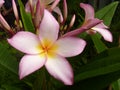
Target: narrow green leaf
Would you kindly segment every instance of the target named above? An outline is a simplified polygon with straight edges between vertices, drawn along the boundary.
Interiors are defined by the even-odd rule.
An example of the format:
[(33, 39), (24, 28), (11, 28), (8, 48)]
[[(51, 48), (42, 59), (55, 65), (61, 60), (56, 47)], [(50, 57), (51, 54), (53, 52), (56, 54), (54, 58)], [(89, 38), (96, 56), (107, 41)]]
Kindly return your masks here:
[(110, 85), (112, 85), (110, 84), (120, 78), (120, 71), (116, 71), (116, 72), (109, 73), (104, 75), (102, 75), (95, 77), (87, 79), (80, 81), (77, 83), (76, 83), (72, 86), (65, 86), (57, 90), (109, 90), (106, 88)]
[(119, 56), (120, 52), (120, 49), (117, 50), (118, 53), (114, 54), (110, 54), (109, 52), (115, 51), (113, 50), (115, 49), (112, 49), (108, 50), (108, 51), (109, 55), (100, 59), (97, 59), (90, 63), (85, 65), (80, 68), (79, 75), (78, 73), (75, 77), (75, 81), (77, 82), (84, 79), (94, 77), (99, 75), (103, 75), (106, 74), (120, 70), (120, 54)]
[(12, 72), (17, 75), (18, 69), (18, 63), (16, 59), (4, 45), (0, 44), (0, 65)]
[(105, 25), (109, 26), (111, 23), (113, 17), (116, 9), (119, 2), (117, 1), (112, 3), (100, 10), (96, 13), (96, 17), (104, 21)]
[(37, 76), (35, 81), (33, 85), (33, 89), (36, 90), (40, 90), (38, 89), (43, 90), (47, 87), (45, 86), (47, 86), (46, 81), (45, 68), (43, 67), (38, 71), (37, 72)]
[(32, 22), (32, 18), (30, 14), (28, 13), (26, 13), (23, 3), (22, 4), (21, 0), (18, 0), (18, 1), (20, 8), (20, 12), (22, 19), (23, 24), (25, 29), (25, 31), (35, 32), (34, 26)]
[(106, 50), (107, 48), (104, 43), (99, 39), (101, 38), (97, 38), (99, 37), (95, 34), (93, 35), (91, 35), (93, 42), (98, 53), (100, 53)]
[(112, 85), (113, 90), (120, 90), (119, 83), (118, 79), (117, 81), (113, 82)]

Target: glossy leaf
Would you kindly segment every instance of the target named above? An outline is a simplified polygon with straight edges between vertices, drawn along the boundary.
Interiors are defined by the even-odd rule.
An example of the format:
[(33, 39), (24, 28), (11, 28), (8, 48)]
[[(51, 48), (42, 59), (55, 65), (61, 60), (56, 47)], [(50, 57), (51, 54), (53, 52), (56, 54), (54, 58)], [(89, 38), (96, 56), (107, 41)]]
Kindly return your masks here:
[(72, 86), (63, 87), (58, 90), (105, 90), (103, 89), (108, 90), (107, 88), (110, 84), (111, 86), (111, 83), (115, 81), (119, 78), (120, 78), (120, 71), (115, 71), (117, 72), (113, 72), (108, 74), (102, 75), (95, 77), (83, 80), (77, 83), (76, 83)]
[[(119, 56), (120, 52), (120, 51), (119, 47), (117, 50), (115, 50), (116, 48), (112, 49), (111, 49), (106, 52), (108, 52), (108, 56), (103, 57), (99, 58), (99, 56), (95, 56), (98, 57), (92, 62), (85, 65), (80, 68), (79, 75), (78, 73), (75, 77), (75, 81), (77, 82), (81, 80), (93, 77), (100, 75), (102, 75), (106, 74), (120, 70), (120, 59), (119, 61), (120, 57), (120, 54)], [(114, 53), (115, 52), (117, 51), (119, 53), (114, 54), (110, 54), (112, 51)], [(105, 54), (105, 52), (102, 53)], [(107, 56), (107, 53), (106, 54)]]
[(18, 67), (18, 63), (15, 57), (15, 56), (12, 55), (8, 49), (8, 48), (5, 47), (5, 45), (0, 44), (0, 65), (12, 72), (17, 75)]
[[(105, 25), (109, 26), (110, 25), (115, 12), (118, 4), (117, 0), (116, 2), (114, 2), (100, 10), (96, 13), (96, 17), (104, 21)], [(101, 39), (101, 35), (97, 33), (96, 35), (92, 36), (92, 39), (96, 48), (98, 53), (99, 53), (107, 49), (107, 48), (104, 43), (99, 39)]]
[(114, 82), (113, 81), (112, 86), (113, 90), (120, 90), (120, 86), (119, 83), (120, 85), (120, 80), (118, 80)]
[(95, 48), (96, 48), (98, 53), (100, 53), (106, 50), (107, 48), (104, 43), (100, 40), (96, 34), (95, 35), (91, 35), (91, 37), (95, 46)]
[(117, 1), (112, 3), (100, 10), (96, 13), (96, 17), (104, 21), (105, 25), (109, 26), (111, 23), (113, 17), (117, 7), (117, 5), (120, 3)]
[(20, 12), (22, 19), (22, 20), (24, 27), (25, 31), (35, 32), (34, 26), (32, 22), (32, 18), (30, 14), (26, 12), (22, 2), (20, 1), (22, 0), (18, 0), (18, 1), (20, 8)]
[[(7, 85), (2, 85), (2, 88), (6, 89), (4, 90), (23, 90), (18, 87)], [(2, 90), (4, 89), (0, 89), (1, 90)]]

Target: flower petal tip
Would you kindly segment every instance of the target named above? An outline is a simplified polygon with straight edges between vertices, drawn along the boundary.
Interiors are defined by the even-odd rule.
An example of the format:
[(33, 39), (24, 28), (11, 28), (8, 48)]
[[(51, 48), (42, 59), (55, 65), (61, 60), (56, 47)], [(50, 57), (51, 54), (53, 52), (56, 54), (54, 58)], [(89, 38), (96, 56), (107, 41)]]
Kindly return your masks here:
[(80, 7), (82, 7), (84, 4), (85, 3), (80, 3)]
[(69, 81), (64, 83), (66, 85), (73, 85), (74, 83), (73, 76)]
[(8, 43), (11, 44), (11, 39), (7, 39)]
[(109, 42), (113, 42), (113, 37), (111, 36), (110, 38), (106, 39), (105, 40)]
[(81, 48), (80, 52), (81, 50), (80, 55), (82, 53), (85, 48), (87, 44), (85, 40), (81, 39)]
[(22, 80), (24, 78), (21, 76), (19, 76), (19, 79)]
[(21, 80), (25, 77), (21, 72), (19, 69), (19, 79)]

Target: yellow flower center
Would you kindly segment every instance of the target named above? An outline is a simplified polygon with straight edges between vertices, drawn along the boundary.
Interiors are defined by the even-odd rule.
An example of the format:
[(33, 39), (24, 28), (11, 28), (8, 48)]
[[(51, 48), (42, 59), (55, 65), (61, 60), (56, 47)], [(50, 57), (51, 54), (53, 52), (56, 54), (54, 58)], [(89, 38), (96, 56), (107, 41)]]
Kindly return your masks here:
[(50, 56), (54, 56), (53, 55), (56, 51), (58, 46), (54, 44), (49, 40), (47, 39), (45, 39), (41, 42), (43, 43), (39, 45), (38, 48), (41, 53), (46, 54), (46, 55), (52, 57)]

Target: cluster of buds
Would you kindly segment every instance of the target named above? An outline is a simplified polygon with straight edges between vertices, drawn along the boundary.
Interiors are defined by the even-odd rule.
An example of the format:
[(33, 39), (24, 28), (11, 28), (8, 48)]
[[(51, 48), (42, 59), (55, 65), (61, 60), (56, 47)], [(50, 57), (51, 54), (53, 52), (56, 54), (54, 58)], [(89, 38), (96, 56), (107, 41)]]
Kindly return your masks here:
[[(28, 1), (25, 6), (25, 10), (26, 12), (31, 14), (33, 23), (36, 31), (36, 33), (29, 32), (24, 30), (24, 29), (17, 32), (12, 29), (5, 20), (2, 15), (1, 13), (0, 16), (0, 21), (1, 25), (6, 31), (12, 35), (12, 37), (8, 39), (7, 40), (9, 44), (18, 50), (26, 54), (22, 57), (22, 58), (19, 65), (19, 73), (20, 79), (21, 79), (30, 74), (41, 68), (43, 66), (45, 66), (49, 73), (55, 78), (61, 81), (65, 84), (68, 85), (72, 85), (73, 83), (74, 76), (73, 72), (72, 67), (69, 63), (65, 58), (66, 57), (70, 57), (75, 56), (83, 52), (84, 49), (86, 45), (86, 41), (77, 37), (77, 35), (83, 32), (87, 32), (89, 34), (94, 34), (97, 32), (101, 34), (106, 41), (112, 42), (112, 34), (108, 31), (108, 27), (103, 24), (102, 20), (100, 20), (96, 18), (94, 18), (94, 11), (93, 7), (88, 4), (80, 3), (80, 7), (84, 9), (85, 11), (85, 20), (82, 26), (74, 30), (71, 30), (71, 28), (74, 24), (75, 20), (75, 16), (74, 14), (72, 18), (69, 25), (66, 25), (67, 15), (68, 15), (67, 4), (66, 0), (63, 0), (63, 15), (61, 10), (58, 6), (58, 2), (59, 4), (60, 0), (28, 0)], [(12, 0), (12, 4), (14, 13), (16, 20), (16, 24), (19, 28), (21, 26), (20, 23), (18, 12), (16, 5), (14, 0)], [(1, 0), (0, 3), (0, 8), (3, 4), (5, 0)], [(57, 13), (58, 17), (54, 17), (52, 13)]]
[[(1, 28), (3, 28), (9, 35), (11, 38), (16, 32), (17, 31), (13, 29), (15, 28), (10, 27), (10, 26), (4, 18), (1, 13), (0, 11), (0, 20)], [(12, 0), (12, 6), (14, 14), (16, 21), (15, 19), (16, 24), (16, 28), (17, 26), (20, 30), (21, 27), (19, 18), (18, 11), (16, 4), (14, 0)], [(5, 3), (4, 0), (1, 0), (0, 2), (0, 6), (1, 8), (4, 3)]]

